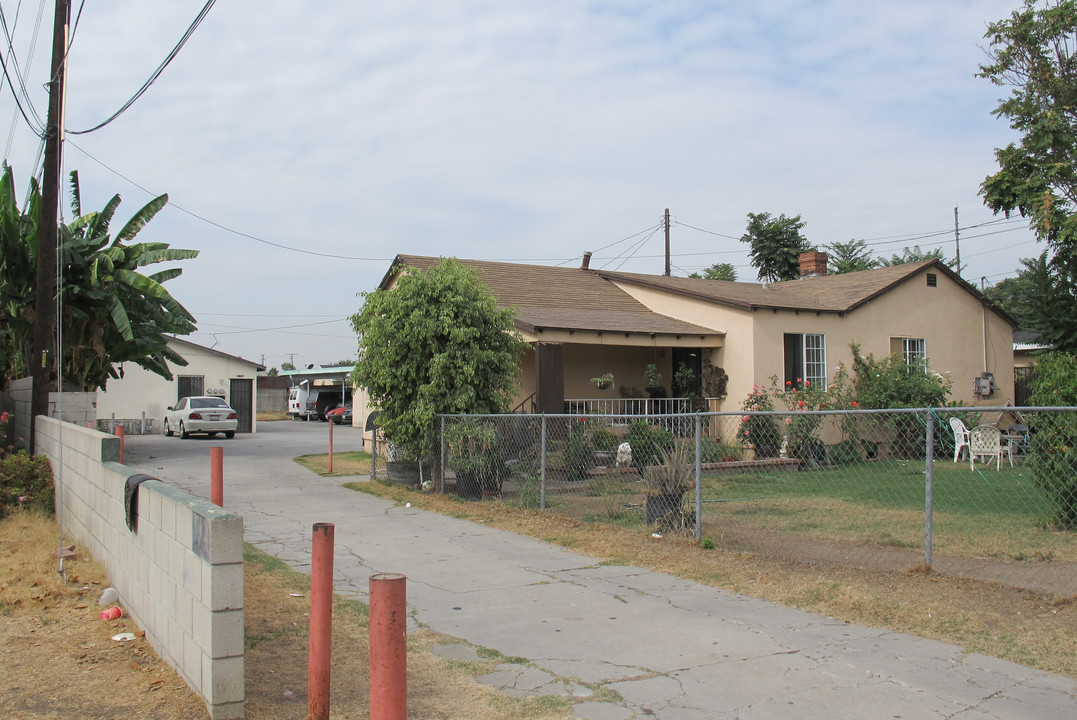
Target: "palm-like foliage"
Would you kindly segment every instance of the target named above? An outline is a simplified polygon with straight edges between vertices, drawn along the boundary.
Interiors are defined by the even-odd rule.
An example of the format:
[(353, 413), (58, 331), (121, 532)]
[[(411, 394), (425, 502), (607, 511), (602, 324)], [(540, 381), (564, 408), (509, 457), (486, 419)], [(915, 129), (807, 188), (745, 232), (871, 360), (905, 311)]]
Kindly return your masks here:
[(197, 257), (198, 251), (169, 248), (165, 243), (126, 244), (167, 204), (167, 194), (157, 197), (142, 207), (111, 240), (108, 228), (120, 202), (120, 195), (113, 196), (103, 210), (82, 215), (77, 172), (71, 178), (72, 209), (76, 219), (62, 229), (61, 262), (64, 269), (63, 281), (64, 373), (66, 382), (79, 385), (87, 390), (105, 386), (109, 377), (120, 377), (116, 364), (133, 362), (168, 379), (173, 377), (165, 360), (185, 366), (187, 361), (167, 347), (167, 334), (187, 335), (196, 329), (194, 318), (161, 284), (181, 274), (181, 269), (172, 267), (147, 276), (137, 270), (156, 263), (177, 261)]
[(34, 316), (34, 288), (37, 250), (37, 224), (35, 219), (39, 217), (41, 198), (36, 182), (31, 183), (28, 207), (25, 213), (19, 208), (13, 171), (5, 163), (0, 179), (0, 271), (0, 365), (10, 377), (18, 377), (29, 373), (28, 359)]
[[(121, 377), (120, 363), (132, 362), (166, 378), (173, 377), (166, 361), (183, 366), (187, 361), (167, 347), (167, 334), (186, 335), (196, 330), (194, 318), (162, 285), (182, 273), (177, 267), (146, 275), (138, 269), (154, 264), (195, 258), (198, 251), (172, 249), (165, 243), (129, 243), (167, 202), (167, 194), (156, 198), (139, 210), (112, 238), (109, 227), (121, 199), (115, 194), (101, 211), (82, 214), (77, 172), (71, 173), (71, 206), (75, 220), (61, 228), (60, 263), (63, 271), (60, 283), (64, 383), (88, 390), (105, 387), (109, 378)], [(27, 213), (18, 210), (11, 168), (5, 167), (0, 182), (0, 247), (4, 252), (0, 265), (0, 358), (10, 378), (25, 372), (33, 317), (32, 313), (37, 250), (36, 220), (42, 199), (36, 185), (31, 186)]]

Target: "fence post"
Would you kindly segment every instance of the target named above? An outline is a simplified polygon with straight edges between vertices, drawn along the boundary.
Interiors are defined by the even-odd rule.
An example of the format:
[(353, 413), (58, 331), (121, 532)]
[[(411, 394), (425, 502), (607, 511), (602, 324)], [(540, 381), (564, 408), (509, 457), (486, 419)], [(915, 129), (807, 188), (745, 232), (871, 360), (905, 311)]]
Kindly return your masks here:
[(211, 502), (219, 507), (223, 507), (223, 447), (219, 446), (212, 446), (210, 449), (211, 473)]
[(378, 453), (378, 430), (376, 426), (372, 431), (371, 469), (371, 478), (376, 480), (377, 472), (377, 465), (376, 461)]
[(328, 720), (330, 704), (331, 649), (332, 641), (333, 559), (335, 526), (331, 523), (317, 523), (313, 525), (312, 542), (310, 606), (308, 660), (308, 720)]
[(697, 543), (702, 541), (702, 510), (701, 467), (702, 426), (700, 413), (697, 412), (694, 417), (695, 441), (695, 535)]
[(445, 429), (446, 420), (443, 414), (440, 419), (440, 450), (441, 452), (439, 474), (439, 493), (444, 495), (445, 489), (446, 451)]
[(370, 720), (407, 720), (407, 709), (406, 590), (406, 576), (394, 573), (371, 575), (369, 582), (369, 603), (370, 689), (369, 712)]
[(934, 416), (931, 408), (926, 408), (926, 415), (927, 426), (926, 431), (925, 506), (925, 545), (924, 562), (926, 566), (930, 567), (932, 563), (933, 525), (933, 465), (934, 443)]
[(541, 416), (540, 470), (540, 509), (545, 512), (546, 506), (546, 470), (547, 448), (547, 418), (545, 412)]

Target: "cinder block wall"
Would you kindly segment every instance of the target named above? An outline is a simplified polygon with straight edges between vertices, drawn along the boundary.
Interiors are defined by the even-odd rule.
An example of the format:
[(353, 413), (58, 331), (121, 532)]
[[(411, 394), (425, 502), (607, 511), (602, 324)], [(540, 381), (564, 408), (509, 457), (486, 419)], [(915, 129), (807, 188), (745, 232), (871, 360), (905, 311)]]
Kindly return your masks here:
[(125, 511), (125, 486), (133, 473), (119, 462), (119, 439), (97, 431), (43, 417), (37, 417), (37, 452), (49, 456), (57, 483), (57, 515), (65, 537), (73, 539), (105, 566), (111, 584), (118, 590), (123, 608), (138, 623), (159, 655), (177, 669), (189, 685), (204, 698), (213, 720), (244, 718), (243, 600), (243, 518), (155, 479), (140, 483), (137, 498), (137, 524), (134, 532), (128, 528)]
[[(48, 414), (55, 418), (61, 417), (68, 422), (85, 426), (96, 421), (97, 409), (97, 392), (62, 393), (50, 392)], [(11, 381), (8, 393), (15, 411), (15, 442), (17, 446), (29, 449), (30, 426), (32, 393), (32, 378), (23, 378)]]

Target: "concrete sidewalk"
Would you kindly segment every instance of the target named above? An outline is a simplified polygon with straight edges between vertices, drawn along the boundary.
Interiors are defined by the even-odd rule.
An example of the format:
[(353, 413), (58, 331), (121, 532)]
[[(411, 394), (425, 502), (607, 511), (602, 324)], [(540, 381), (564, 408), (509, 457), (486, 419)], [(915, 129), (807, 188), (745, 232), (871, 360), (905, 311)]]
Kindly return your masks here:
[[(381, 572), (404, 572), (414, 620), (438, 631), (510, 656), (528, 658), (529, 665), (506, 664), (482, 680), (513, 694), (560, 694), (575, 698), (574, 717), (589, 720), (656, 718), (660, 720), (942, 718), (1048, 720), (1077, 717), (1077, 682), (988, 657), (966, 654), (958, 646), (840, 622), (639, 568), (602, 565), (599, 560), (522, 536), (407, 507), (339, 487), (339, 478), (322, 478), (278, 457), (290, 449), (261, 433), (254, 440), (227, 447), (225, 507), (244, 516), (247, 541), (308, 573), (312, 524), (334, 522), (336, 591), (365, 599), (370, 575)], [(127, 464), (208, 497), (208, 463), (166, 456), (178, 445), (158, 446), (154, 438), (129, 438)], [(615, 692), (622, 700), (605, 703), (589, 699), (600, 686)], [(465, 658), (471, 650), (462, 645), (443, 648), (446, 655)]]

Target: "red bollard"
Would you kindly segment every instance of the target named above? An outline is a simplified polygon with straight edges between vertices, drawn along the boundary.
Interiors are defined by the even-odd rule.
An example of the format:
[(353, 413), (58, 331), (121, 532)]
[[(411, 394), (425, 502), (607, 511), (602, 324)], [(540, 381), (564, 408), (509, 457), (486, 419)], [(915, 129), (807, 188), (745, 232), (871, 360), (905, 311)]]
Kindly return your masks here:
[(406, 578), (403, 574), (385, 573), (371, 576), (369, 584), (370, 704), (370, 720), (407, 720), (406, 588)]
[(120, 453), (119, 460), (120, 464), (124, 464), (125, 442), (125, 428), (121, 424), (114, 427), (114, 435), (120, 439)]
[(308, 667), (308, 720), (328, 720), (330, 703), (330, 683), (332, 626), (334, 527), (333, 523), (317, 523), (313, 525), (312, 545)]
[(211, 475), (211, 502), (219, 507), (223, 507), (223, 447), (213, 445), (210, 449)]
[(333, 456), (334, 452), (333, 450), (334, 422), (330, 417), (329, 424), (329, 441), (328, 464), (328, 473), (333, 473)]

